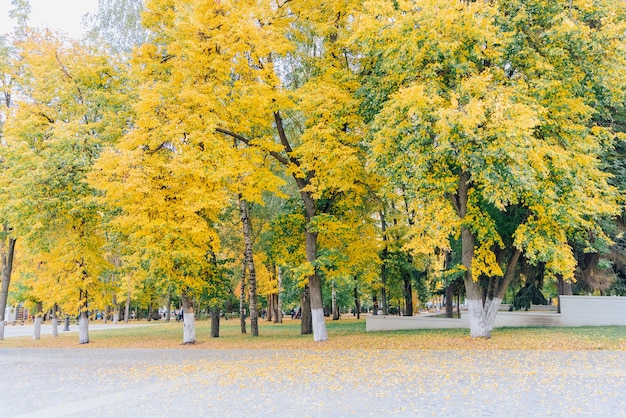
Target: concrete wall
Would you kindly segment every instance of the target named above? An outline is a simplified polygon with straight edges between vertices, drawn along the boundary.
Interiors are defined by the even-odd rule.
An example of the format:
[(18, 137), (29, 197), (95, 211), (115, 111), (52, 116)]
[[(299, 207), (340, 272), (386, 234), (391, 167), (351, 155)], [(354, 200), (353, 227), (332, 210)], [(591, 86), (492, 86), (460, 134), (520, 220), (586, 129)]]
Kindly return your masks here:
[(561, 306), (562, 326), (589, 326), (616, 325), (626, 325), (626, 297), (620, 297), (610, 296), (606, 297), (590, 296), (561, 296)]
[(366, 320), (366, 331), (400, 330), (421, 329), (469, 328), (469, 323), (467, 318), (461, 317), (461, 319), (455, 318), (437, 318), (430, 316), (410, 316), (412, 317), (403, 316), (367, 315)]
[[(544, 310), (540, 311), (516, 312), (497, 312), (494, 328), (507, 327), (516, 327), (539, 326), (543, 327), (590, 326), (626, 325), (626, 297), (569, 296), (561, 296), (561, 314)], [(469, 328), (467, 311), (461, 311), (461, 319), (434, 317), (430, 315), (421, 315), (410, 317), (371, 315), (366, 316), (366, 331), (400, 330), (415, 329)]]

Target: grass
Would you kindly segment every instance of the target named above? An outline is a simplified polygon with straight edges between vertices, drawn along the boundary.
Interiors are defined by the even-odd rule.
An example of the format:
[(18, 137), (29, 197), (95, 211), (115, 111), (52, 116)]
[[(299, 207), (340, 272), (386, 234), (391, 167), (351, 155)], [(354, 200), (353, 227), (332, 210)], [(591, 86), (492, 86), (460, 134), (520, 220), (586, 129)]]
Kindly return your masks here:
[(40, 340), (34, 340), (30, 337), (10, 338), (0, 342), (0, 347), (61, 348), (164, 348), (187, 349), (267, 349), (336, 350), (359, 349), (373, 350), (390, 349), (435, 350), (626, 350), (626, 327), (532, 328), (506, 328), (494, 330), (491, 339), (470, 339), (468, 330), (455, 329), (396, 331), (365, 333), (365, 321), (349, 317), (336, 321), (327, 321), (329, 340), (321, 343), (314, 343), (311, 335), (300, 335), (300, 321), (285, 320), (281, 325), (259, 321), (259, 337), (251, 337), (249, 322), (247, 326), (248, 334), (241, 335), (239, 320), (221, 321), (219, 338), (210, 338), (210, 321), (196, 321), (196, 344), (182, 345), (182, 324), (174, 322), (157, 324), (144, 327), (121, 327), (113, 330), (90, 330), (90, 344), (79, 345), (76, 332), (66, 333), (60, 332), (58, 338), (43, 334)]

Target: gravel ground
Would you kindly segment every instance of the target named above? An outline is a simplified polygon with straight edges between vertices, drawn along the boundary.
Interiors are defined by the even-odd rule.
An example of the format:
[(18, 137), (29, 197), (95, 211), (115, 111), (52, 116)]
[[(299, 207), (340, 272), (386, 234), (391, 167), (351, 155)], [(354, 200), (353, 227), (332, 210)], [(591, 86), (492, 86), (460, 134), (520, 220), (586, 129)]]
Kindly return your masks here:
[(526, 417), (530, 416), (567, 417), (587, 416), (610, 417), (626, 416), (626, 351), (462, 351), (364, 350), (307, 351), (173, 349), (8, 349), (0, 349), (0, 381), (1, 417), (352, 417), (398, 416), (403, 417), (456, 416), (487, 417)]

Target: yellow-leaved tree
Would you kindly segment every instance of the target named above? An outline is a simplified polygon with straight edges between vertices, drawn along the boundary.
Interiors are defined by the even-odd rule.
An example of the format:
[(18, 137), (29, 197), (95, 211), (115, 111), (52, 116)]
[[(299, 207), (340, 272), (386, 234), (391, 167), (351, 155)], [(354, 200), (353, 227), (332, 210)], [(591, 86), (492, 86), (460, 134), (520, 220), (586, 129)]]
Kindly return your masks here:
[[(193, 297), (199, 295), (206, 288), (221, 287), (210, 281), (222, 276), (214, 274), (211, 260), (220, 250), (219, 235), (216, 228), (220, 212), (238, 198), (245, 235), (250, 238), (247, 201), (260, 201), (262, 191), (275, 189), (281, 182), (273, 175), (263, 153), (253, 148), (242, 149), (237, 139), (216, 132), (216, 127), (243, 103), (244, 98), (231, 96), (231, 85), (238, 82), (233, 66), (248, 62), (241, 49), (248, 39), (241, 34), (225, 33), (219, 38), (213, 37), (212, 31), (220, 27), (236, 32), (251, 29), (242, 25), (244, 11), (226, 4), (199, 2), (153, 1), (146, 3), (144, 22), (151, 34), (151, 41), (138, 49), (133, 60), (137, 96), (135, 126), (117, 146), (104, 154), (98, 165), (99, 174), (94, 176), (94, 184), (106, 192), (106, 202), (122, 212), (114, 220), (115, 228), (128, 239), (133, 252), (134, 266), (173, 284), (182, 292), (185, 327), (184, 343), (195, 342)], [(248, 269), (254, 272), (251, 244), (248, 238), (245, 251)], [(257, 297), (251, 280), (251, 306)], [(255, 335), (256, 314), (251, 311)], [(264, 97), (251, 91), (251, 98)]]
[[(303, 332), (313, 332), (316, 342), (327, 339), (322, 302), (322, 282), (316, 270), (318, 232), (314, 230), (315, 217), (326, 209), (320, 203), (330, 196), (342, 194), (352, 199), (363, 192), (362, 150), (359, 146), (364, 130), (356, 111), (359, 102), (351, 94), (357, 88), (354, 61), (347, 39), (346, 24), (349, 20), (350, 2), (326, 4), (321, 7), (313, 2), (298, 3), (237, 1), (221, 2), (155, 0), (147, 2), (144, 22), (153, 35), (151, 44), (142, 47), (137, 58), (143, 68), (139, 77), (145, 80), (140, 92), (144, 104), (138, 112), (153, 112), (152, 123), (137, 125), (146, 132), (167, 126), (167, 137), (179, 136), (203, 145), (205, 152), (220, 156), (222, 162), (216, 169), (230, 183), (239, 181), (245, 185), (249, 168), (260, 174), (263, 167), (253, 161), (259, 157), (267, 164), (266, 156), (271, 156), (294, 178), (305, 207), (307, 226), (305, 236), (308, 267), (303, 266), (311, 296), (312, 320), (303, 319)], [(271, 190), (277, 183), (275, 176), (256, 176), (260, 181), (251, 182), (257, 190)], [(243, 200), (250, 199), (245, 186), (241, 188)], [(143, 146), (144, 153), (155, 148)], [(201, 130), (202, 138), (193, 136)]]
[[(597, 124), (594, 118), (624, 104), (624, 6), (615, 2), (543, 1), (448, 2), (430, 1), (368, 2), (364, 13), (355, 19), (355, 42), (361, 43), (368, 76), (364, 81), (371, 92), (369, 111), (374, 115), (372, 149), (379, 167), (400, 187), (405, 184), (413, 199), (409, 204), (419, 220), (414, 226), (414, 251), (428, 253), (436, 247), (446, 248), (449, 237), (462, 236), (462, 256), (472, 337), (489, 337), (499, 306), (522, 254), (529, 263), (544, 263), (549, 273), (571, 279), (576, 264), (567, 238), (579, 230), (593, 231), (595, 236), (602, 236), (597, 217), (617, 214), (616, 191), (607, 184), (607, 176), (601, 171), (599, 158), (605, 146), (610, 146), (610, 129)], [(485, 304), (479, 277), (489, 279)]]
[(4, 134), (2, 200), (9, 203), (8, 220), (19, 235), (24, 237), (24, 254), (21, 263), (27, 273), (24, 279), (35, 299), (42, 302), (46, 311), (56, 304), (66, 315), (80, 313), (79, 343), (88, 343), (88, 310), (103, 307), (101, 275), (110, 267), (102, 249), (105, 240), (100, 205), (93, 199), (97, 192), (86, 183), (86, 176), (104, 146), (117, 140), (126, 126), (128, 108), (124, 90), (125, 78), (121, 69), (113, 60), (99, 52), (47, 31), (26, 31), (15, 47), (19, 55), (14, 104), (9, 110)]

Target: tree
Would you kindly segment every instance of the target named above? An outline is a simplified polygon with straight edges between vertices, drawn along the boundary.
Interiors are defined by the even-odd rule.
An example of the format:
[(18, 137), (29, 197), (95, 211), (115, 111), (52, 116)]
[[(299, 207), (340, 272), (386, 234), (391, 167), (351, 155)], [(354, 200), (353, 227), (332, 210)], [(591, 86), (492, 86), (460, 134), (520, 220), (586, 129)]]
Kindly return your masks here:
[(98, 0), (98, 10), (95, 14), (89, 15), (85, 18), (86, 25), (90, 28), (87, 36), (90, 42), (98, 43), (105, 39), (112, 54), (130, 54), (134, 48), (146, 42), (148, 38), (148, 33), (141, 23), (141, 13), (144, 9), (142, 0)]
[(103, 145), (117, 138), (125, 125), (126, 105), (123, 93), (123, 79), (111, 58), (45, 31), (26, 31), (24, 36), (16, 45), (19, 52), (19, 76), (16, 80), (19, 93), (8, 115), (4, 139), (7, 145), (4, 155), (6, 186), (3, 190), (3, 200), (10, 203), (9, 222), (25, 240), (24, 265), (29, 265), (27, 282), (35, 298), (43, 302), (47, 311), (57, 302), (65, 312), (81, 312), (79, 343), (88, 343), (87, 313), (91, 302), (97, 301), (101, 286), (100, 275), (108, 266), (101, 250), (104, 240), (99, 207), (93, 200), (95, 191), (86, 184), (86, 176)]
[[(181, 77), (172, 77), (172, 85), (187, 85), (186, 94), (176, 104), (191, 110), (184, 119), (196, 124), (200, 123), (227, 138), (247, 145), (247, 153), (273, 156), (294, 177), (304, 204), (309, 225), (305, 233), (307, 252), (307, 277), (312, 299), (314, 340), (319, 341), (326, 339), (321, 292), (322, 282), (315, 270), (317, 254), (317, 233), (311, 229), (318, 213), (317, 202), (325, 193), (341, 193), (354, 190), (360, 163), (356, 146), (360, 137), (358, 121), (351, 116), (356, 103), (349, 94), (355, 80), (350, 65), (335, 36), (344, 30), (348, 7), (342, 4), (340, 9), (329, 8), (320, 14), (308, 5), (277, 4), (273, 5), (242, 1), (233, 4), (166, 1), (153, 1), (146, 4), (145, 23), (153, 35), (154, 45), (143, 48), (143, 57), (151, 56), (151, 65), (169, 68)], [(321, 38), (331, 46), (318, 56), (314, 51), (315, 44)], [(292, 80), (286, 86), (276, 65), (286, 70)], [(227, 166), (234, 169), (231, 178), (236, 179), (237, 162)], [(301, 77), (303, 68), (316, 77)], [(328, 150), (321, 159), (318, 150)], [(341, 21), (334, 25), (334, 19), (339, 15)], [(232, 161), (245, 161), (234, 156)]]
[[(0, 293), (0, 340), (4, 340), (4, 329), (5, 313), (13, 265), (16, 238), (13, 234), (12, 229), (5, 220), (0, 241), (0, 256), (2, 263)], [(14, 72), (12, 51), (7, 39), (0, 36), (0, 85), (1, 89), (0, 106), (0, 140), (3, 140), (4, 119), (12, 105)], [(5, 204), (1, 206), (6, 210), (9, 205)], [(2, 214), (2, 218), (6, 220), (6, 215)]]
[[(471, 337), (489, 337), (497, 309), (513, 276), (522, 251), (530, 263), (546, 262), (546, 272), (571, 279), (575, 264), (567, 237), (581, 230), (603, 235), (597, 224), (598, 215), (615, 215), (615, 192), (600, 169), (598, 157), (610, 137), (610, 129), (593, 123), (593, 115), (603, 113), (609, 106), (620, 106), (623, 90), (617, 80), (624, 80), (619, 35), (623, 21), (617, 6), (607, 3), (585, 6), (568, 2), (503, 2), (449, 3), (429, 2), (384, 4), (377, 3), (355, 21), (365, 33), (361, 41), (369, 61), (384, 56), (384, 62), (369, 73), (370, 83), (378, 83), (387, 89), (371, 107), (375, 114), (373, 150), (380, 168), (398, 185), (405, 184), (416, 199), (409, 203), (419, 219), (413, 230), (416, 251), (429, 254), (436, 248), (447, 249), (449, 237), (460, 233)], [(506, 216), (509, 211), (524, 212), (510, 237), (500, 235), (493, 212)], [(492, 278), (493, 288), (483, 305), (479, 277)], [(507, 249), (507, 259), (497, 257), (498, 249)], [(365, 35), (375, 30), (380, 36), (373, 40)], [(505, 243), (511, 237), (511, 248)]]

